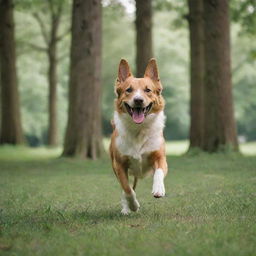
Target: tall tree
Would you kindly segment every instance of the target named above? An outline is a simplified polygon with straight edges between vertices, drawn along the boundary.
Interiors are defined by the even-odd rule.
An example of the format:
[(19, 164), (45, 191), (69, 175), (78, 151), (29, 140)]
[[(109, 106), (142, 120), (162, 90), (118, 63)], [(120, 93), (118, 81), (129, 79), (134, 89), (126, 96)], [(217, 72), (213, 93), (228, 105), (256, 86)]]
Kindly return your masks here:
[(103, 149), (101, 131), (101, 108), (100, 104), (101, 100), (101, 21), (101, 0), (73, 0), (72, 24), (71, 56), (69, 90), (69, 101), (68, 122), (65, 137), (63, 156), (79, 156), (79, 157), (95, 159), (101, 155)]
[(189, 27), (190, 37), (190, 131), (189, 135), (190, 143), (190, 148), (196, 147), (200, 148), (202, 144), (203, 134), (203, 98), (204, 76), (204, 50), (203, 13), (203, 0), (188, 0), (189, 13), (188, 16)]
[(24, 140), (21, 123), (21, 119), (19, 99), (17, 75), (16, 70), (16, 55), (14, 29), (13, 4), (12, 0), (1, 0), (0, 3), (0, 63), (1, 83), (0, 81), (1, 89), (1, 125), (0, 144), (6, 144), (4, 143), (15, 144), (19, 144), (24, 142)]
[(205, 75), (204, 98), (204, 132), (202, 149), (206, 151), (211, 152), (219, 151), (226, 147), (229, 147), (234, 150), (238, 150), (238, 145), (236, 127), (233, 110), (231, 71), (230, 42), (229, 8), (229, 0), (204, 0), (204, 27), (205, 43), (204, 47), (205, 61)]
[(136, 66), (137, 74), (136, 72), (137, 77), (142, 77), (144, 74), (145, 69), (149, 60), (149, 59), (153, 57), (152, 34), (152, 0), (136, 0), (136, 19), (135, 23), (136, 27)]
[[(45, 46), (37, 45), (30, 43), (29, 46), (36, 50), (46, 53), (48, 60), (48, 72), (47, 74), (49, 90), (48, 93), (48, 121), (47, 144), (53, 146), (57, 145), (58, 141), (57, 112), (57, 66), (58, 61), (57, 46), (60, 41), (66, 34), (70, 32), (70, 29), (63, 33), (64, 34), (59, 35), (60, 24), (63, 12), (63, 7), (64, 3), (60, 0), (48, 0), (41, 5), (37, 7), (38, 11), (34, 12), (33, 15), (39, 26)], [(48, 30), (46, 25), (46, 21), (45, 10), (48, 10), (50, 18), (50, 25)]]

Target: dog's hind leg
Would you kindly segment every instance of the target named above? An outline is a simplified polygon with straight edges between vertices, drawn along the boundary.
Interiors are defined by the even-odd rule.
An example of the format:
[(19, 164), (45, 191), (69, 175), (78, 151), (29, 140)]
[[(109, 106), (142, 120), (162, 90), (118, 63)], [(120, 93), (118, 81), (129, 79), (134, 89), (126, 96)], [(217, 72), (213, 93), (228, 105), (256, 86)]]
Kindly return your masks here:
[(133, 190), (135, 190), (137, 185), (138, 178), (136, 177), (134, 177), (133, 188)]

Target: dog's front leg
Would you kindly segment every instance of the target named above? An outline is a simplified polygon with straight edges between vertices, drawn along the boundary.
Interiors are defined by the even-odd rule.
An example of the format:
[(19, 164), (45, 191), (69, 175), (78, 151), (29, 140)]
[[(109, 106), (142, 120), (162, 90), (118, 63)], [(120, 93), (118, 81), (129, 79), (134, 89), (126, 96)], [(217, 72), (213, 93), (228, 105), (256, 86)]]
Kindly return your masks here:
[(132, 211), (138, 211), (139, 207), (140, 207), (139, 203), (136, 198), (136, 194), (129, 184), (128, 177), (128, 173), (126, 169), (120, 164), (116, 163), (114, 169), (115, 172), (118, 179), (123, 190), (123, 192), (121, 201), (122, 207), (121, 213), (126, 215), (130, 213), (130, 209)]
[(165, 197), (165, 192), (164, 179), (167, 174), (168, 170), (166, 159), (164, 152), (160, 151), (158, 151), (154, 153), (153, 157), (154, 161), (153, 165), (154, 167), (153, 184), (152, 193), (155, 198)]

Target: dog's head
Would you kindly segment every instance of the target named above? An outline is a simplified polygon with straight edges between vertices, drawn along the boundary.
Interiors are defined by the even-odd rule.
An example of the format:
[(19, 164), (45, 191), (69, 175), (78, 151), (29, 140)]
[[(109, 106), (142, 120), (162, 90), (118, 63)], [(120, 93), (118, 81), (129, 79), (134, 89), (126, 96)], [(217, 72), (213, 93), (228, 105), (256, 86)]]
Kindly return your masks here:
[(149, 114), (153, 113), (157, 113), (164, 109), (164, 102), (163, 98), (161, 94), (162, 90), (162, 85), (159, 78), (157, 65), (155, 59), (151, 59), (148, 64), (146, 68), (145, 73), (143, 78), (135, 78), (132, 74), (128, 63), (126, 60), (122, 59), (119, 64), (118, 75), (115, 86), (115, 92), (117, 96), (116, 103), (116, 108), (119, 113), (126, 113), (131, 116), (132, 120), (137, 124), (141, 124), (146, 119)]

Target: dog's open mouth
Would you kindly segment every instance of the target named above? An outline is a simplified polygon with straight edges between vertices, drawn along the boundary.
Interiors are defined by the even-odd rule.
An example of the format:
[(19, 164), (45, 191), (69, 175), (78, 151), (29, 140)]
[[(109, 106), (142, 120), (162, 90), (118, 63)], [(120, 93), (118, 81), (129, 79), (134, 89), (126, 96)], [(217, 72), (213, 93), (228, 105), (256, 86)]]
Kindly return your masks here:
[(127, 103), (124, 103), (125, 107), (126, 107), (127, 111), (130, 115), (135, 123), (138, 124), (142, 123), (149, 112), (151, 110), (153, 103), (151, 102), (148, 106), (143, 108), (144, 107), (133, 107), (135, 108), (130, 107)]

